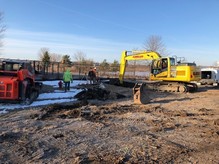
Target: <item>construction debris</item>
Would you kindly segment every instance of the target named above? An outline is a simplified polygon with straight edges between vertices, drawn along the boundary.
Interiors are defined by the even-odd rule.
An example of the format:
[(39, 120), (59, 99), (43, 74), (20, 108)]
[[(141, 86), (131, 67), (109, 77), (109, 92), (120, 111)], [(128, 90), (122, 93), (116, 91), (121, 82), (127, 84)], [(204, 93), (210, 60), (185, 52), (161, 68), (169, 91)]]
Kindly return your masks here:
[(75, 99), (76, 98), (79, 100), (86, 100), (93, 99), (104, 100), (102, 101), (109, 99), (116, 99), (125, 98), (126, 96), (116, 92), (116, 91), (111, 89), (112, 87), (112, 85), (109, 85), (101, 83), (99, 84), (85, 84), (79, 85), (75, 88), (79, 89), (83, 89), (84, 90), (75, 95)]

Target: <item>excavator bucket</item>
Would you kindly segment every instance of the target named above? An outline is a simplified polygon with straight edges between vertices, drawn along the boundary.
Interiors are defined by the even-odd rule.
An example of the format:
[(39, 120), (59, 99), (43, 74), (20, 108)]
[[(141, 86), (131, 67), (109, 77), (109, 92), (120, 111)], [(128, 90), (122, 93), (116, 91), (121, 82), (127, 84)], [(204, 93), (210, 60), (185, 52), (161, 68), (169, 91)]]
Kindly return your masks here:
[(134, 103), (137, 104), (145, 104), (149, 103), (150, 99), (148, 91), (146, 84), (147, 83), (136, 83), (133, 89), (133, 93)]

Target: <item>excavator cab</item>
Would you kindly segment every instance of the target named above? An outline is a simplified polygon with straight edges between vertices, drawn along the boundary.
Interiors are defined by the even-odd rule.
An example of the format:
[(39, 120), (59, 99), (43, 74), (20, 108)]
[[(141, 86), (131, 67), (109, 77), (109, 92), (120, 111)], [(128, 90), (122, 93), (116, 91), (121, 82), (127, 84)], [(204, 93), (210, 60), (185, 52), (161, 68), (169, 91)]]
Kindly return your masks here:
[(171, 57), (163, 57), (159, 59), (152, 60), (151, 69), (150, 80), (155, 81), (163, 81), (174, 82), (189, 83), (195, 81), (199, 81), (200, 79), (200, 68), (195, 65), (197, 64), (193, 63), (177, 61), (177, 58)]

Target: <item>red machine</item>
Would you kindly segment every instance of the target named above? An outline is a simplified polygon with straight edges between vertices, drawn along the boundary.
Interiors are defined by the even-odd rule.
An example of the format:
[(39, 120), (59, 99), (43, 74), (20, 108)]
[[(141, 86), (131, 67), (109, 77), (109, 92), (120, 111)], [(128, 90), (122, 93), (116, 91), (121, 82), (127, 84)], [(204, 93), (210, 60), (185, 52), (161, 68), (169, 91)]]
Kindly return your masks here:
[(18, 101), (26, 104), (30, 104), (38, 97), (41, 86), (42, 88), (42, 83), (38, 82), (35, 82), (35, 71), (31, 65), (31, 61), (17, 60), (11, 60), (7, 59), (9, 60), (4, 60), (0, 61), (0, 100), (1, 102), (12, 101)]

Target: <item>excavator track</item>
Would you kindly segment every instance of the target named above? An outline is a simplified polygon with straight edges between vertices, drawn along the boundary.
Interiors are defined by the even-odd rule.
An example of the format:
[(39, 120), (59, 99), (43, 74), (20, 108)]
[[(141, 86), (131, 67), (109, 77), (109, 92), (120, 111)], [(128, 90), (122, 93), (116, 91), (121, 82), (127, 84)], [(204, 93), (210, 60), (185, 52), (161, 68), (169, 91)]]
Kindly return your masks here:
[(149, 103), (151, 99), (150, 96), (150, 92), (156, 91), (161, 92), (173, 92), (180, 93), (193, 92), (197, 91), (198, 87), (197, 84), (193, 83), (184, 83), (170, 82), (156, 81), (152, 81), (154, 82), (150, 82), (136, 83), (134, 87), (133, 88), (133, 93), (134, 103), (137, 104), (145, 104)]
[(146, 82), (147, 89), (148, 88), (156, 91), (165, 92), (175, 92), (182, 93), (191, 92), (195, 92), (199, 89), (198, 88), (197, 84), (193, 83), (186, 83), (170, 82), (157, 81), (155, 82)]

